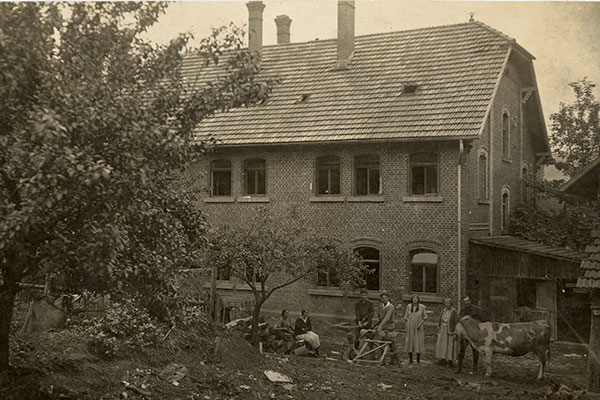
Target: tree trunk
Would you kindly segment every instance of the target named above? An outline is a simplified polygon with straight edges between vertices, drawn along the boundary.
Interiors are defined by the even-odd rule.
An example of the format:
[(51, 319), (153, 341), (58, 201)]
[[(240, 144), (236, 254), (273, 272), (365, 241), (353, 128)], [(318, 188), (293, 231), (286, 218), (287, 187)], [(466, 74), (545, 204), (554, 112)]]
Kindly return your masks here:
[(259, 337), (259, 331), (258, 329), (260, 313), (262, 305), (264, 302), (264, 300), (256, 298), (252, 316), (252, 324), (251, 328), (252, 340), (252, 344), (257, 347), (260, 340)]
[(15, 285), (9, 285), (5, 283), (0, 288), (0, 372), (8, 370), (9, 366), (9, 336), (15, 297), (17, 291)]

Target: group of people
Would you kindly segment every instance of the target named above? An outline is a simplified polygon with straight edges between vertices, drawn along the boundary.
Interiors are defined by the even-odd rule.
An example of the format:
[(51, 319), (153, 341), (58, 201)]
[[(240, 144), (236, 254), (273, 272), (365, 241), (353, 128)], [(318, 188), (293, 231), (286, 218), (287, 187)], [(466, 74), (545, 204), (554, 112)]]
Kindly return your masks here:
[[(446, 297), (444, 301), (444, 307), (439, 317), (435, 356), (439, 364), (452, 366), (457, 357), (463, 356), (468, 345), (466, 341), (457, 341), (455, 334), (455, 327), (460, 318), (470, 314), (473, 318), (481, 320), (482, 316), (481, 310), (472, 304), (470, 299), (467, 295), (463, 300), (463, 306), (459, 315), (450, 298)], [(355, 305), (356, 338), (355, 343), (355, 348), (367, 332), (375, 333), (378, 338), (394, 342), (395, 332), (395, 308), (386, 293), (380, 294), (380, 304), (376, 310), (373, 303), (369, 300), (367, 289), (361, 289), (360, 298)], [(428, 317), (426, 307), (421, 303), (418, 295), (413, 295), (404, 313), (404, 319), (406, 327), (405, 342), (404, 348), (408, 355), (409, 363), (420, 363), (422, 355), (425, 351), (425, 338), (423, 326)], [(315, 355), (319, 354), (320, 342), (319, 337), (312, 329), (312, 324), (307, 310), (303, 309), (300, 316), (292, 323), (288, 310), (283, 309), (279, 319), (273, 327), (273, 332), (281, 339), (289, 341), (294, 340), (303, 340), (308, 350)], [(475, 369), (478, 362), (478, 352), (473, 348), (473, 364)]]
[(312, 331), (312, 324), (309, 315), (308, 310), (304, 309), (301, 311), (301, 315), (296, 319), (294, 324), (292, 324), (288, 309), (283, 309), (280, 317), (273, 327), (273, 333), (281, 339), (284, 340), (291, 341), (295, 338), (297, 340), (303, 340), (308, 350), (317, 356), (319, 355), (320, 342), (318, 334)]
[[(457, 340), (454, 332), (456, 324), (463, 315), (470, 315), (477, 319), (481, 319), (481, 314), (479, 309), (471, 303), (469, 296), (463, 298), (463, 306), (459, 315), (450, 298), (446, 297), (444, 301), (444, 307), (439, 318), (435, 355), (439, 364), (451, 366), (461, 352), (463, 356), (468, 343)], [(361, 292), (361, 297), (355, 306), (355, 320), (357, 328), (355, 346), (358, 346), (358, 342), (364, 334), (365, 330), (378, 333), (379, 337), (393, 342), (394, 321), (395, 309), (389, 300), (388, 295), (384, 293), (380, 295), (381, 306), (375, 311), (374, 305), (368, 298), (368, 293), (364, 288)], [(404, 348), (408, 355), (409, 363), (420, 363), (422, 355), (425, 351), (425, 338), (423, 326), (428, 317), (426, 307), (421, 303), (418, 295), (413, 295), (404, 312), (404, 318), (406, 330)], [(473, 362), (476, 367), (478, 358), (478, 352), (473, 349)]]

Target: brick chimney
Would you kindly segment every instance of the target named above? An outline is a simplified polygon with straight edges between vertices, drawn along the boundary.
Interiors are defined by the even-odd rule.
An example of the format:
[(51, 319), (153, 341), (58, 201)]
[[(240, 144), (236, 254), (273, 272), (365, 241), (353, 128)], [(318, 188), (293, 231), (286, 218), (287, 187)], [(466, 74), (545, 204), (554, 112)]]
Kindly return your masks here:
[(290, 26), (292, 21), (289, 16), (285, 15), (280, 15), (275, 18), (275, 22), (277, 27), (277, 44), (285, 44), (290, 43)]
[(258, 53), (260, 57), (262, 55), (263, 31), (262, 27), (263, 17), (263, 12), (265, 5), (260, 1), (251, 1), (246, 3), (249, 13), (248, 36), (249, 34), (248, 48), (251, 53)]
[(338, 0), (338, 11), (337, 60), (338, 68), (346, 68), (351, 58), (354, 51), (355, 27), (355, 4), (354, 0)]

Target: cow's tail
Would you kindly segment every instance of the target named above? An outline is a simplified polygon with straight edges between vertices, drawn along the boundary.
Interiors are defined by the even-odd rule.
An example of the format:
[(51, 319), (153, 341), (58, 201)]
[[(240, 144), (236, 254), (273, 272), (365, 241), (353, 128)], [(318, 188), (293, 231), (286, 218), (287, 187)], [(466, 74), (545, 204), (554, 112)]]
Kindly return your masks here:
[(545, 352), (546, 358), (546, 362), (549, 362), (551, 357), (551, 353), (550, 348), (549, 346)]

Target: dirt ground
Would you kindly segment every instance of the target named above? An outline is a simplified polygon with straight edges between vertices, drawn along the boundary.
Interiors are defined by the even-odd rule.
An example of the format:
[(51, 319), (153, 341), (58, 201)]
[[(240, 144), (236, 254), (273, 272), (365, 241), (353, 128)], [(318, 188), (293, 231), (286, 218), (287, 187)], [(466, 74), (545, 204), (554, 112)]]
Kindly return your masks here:
[[(434, 342), (433, 329), (428, 328), (426, 342), (429, 351), (424, 355), (421, 363), (409, 365), (404, 354), (401, 367), (357, 365), (342, 359), (347, 347), (344, 331), (336, 327), (333, 321), (314, 320), (313, 326), (322, 339), (321, 357), (307, 357), (261, 354), (234, 333), (221, 332), (217, 354), (212, 340), (200, 344), (195, 336), (175, 332), (170, 344), (157, 348), (123, 354), (113, 361), (99, 360), (86, 351), (85, 343), (73, 331), (53, 332), (12, 340), (12, 363), (15, 367), (10, 373), (0, 377), (0, 398), (8, 400), (47, 399), (184, 399), (188, 400), (235, 399), (434, 399), (511, 399), (578, 398), (585, 383), (586, 358), (585, 347), (571, 344), (553, 343), (551, 360), (547, 367), (544, 382), (536, 382), (537, 362), (532, 355), (515, 358), (495, 355), (493, 378), (485, 378), (482, 364), (477, 374), (470, 374), (471, 356), (468, 350), (463, 373), (458, 375), (453, 368), (436, 365), (432, 357)], [(187, 367), (186, 375), (175, 384), (160, 377), (160, 372), (172, 362)], [(293, 382), (289, 385), (273, 384), (263, 374), (268, 369), (287, 375)]]

